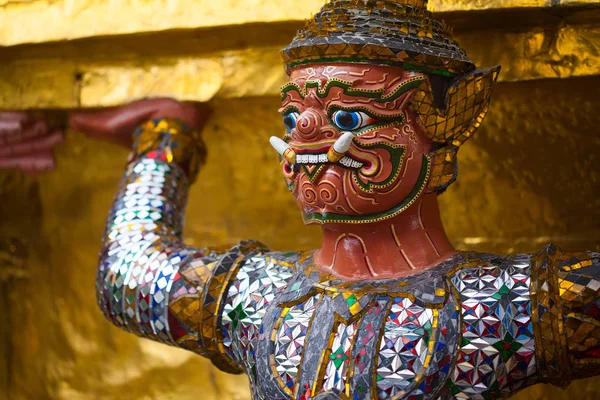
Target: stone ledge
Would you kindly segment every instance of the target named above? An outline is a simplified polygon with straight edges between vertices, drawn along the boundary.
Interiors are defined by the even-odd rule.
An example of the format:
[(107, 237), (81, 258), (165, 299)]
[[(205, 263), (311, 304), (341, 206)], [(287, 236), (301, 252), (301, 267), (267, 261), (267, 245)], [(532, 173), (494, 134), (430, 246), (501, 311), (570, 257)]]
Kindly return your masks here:
[[(182, 0), (131, 2), (121, 2), (101, 0), (0, 0), (0, 46), (10, 46), (28, 43), (40, 43), (112, 35), (121, 35), (154, 32), (175, 29), (193, 29), (256, 23), (273, 23), (285, 21), (303, 21), (322, 6), (324, 0), (288, 0), (284, 1), (248, 0), (242, 2), (235, 0)], [(590, 5), (600, 4), (599, 0), (430, 0), (430, 8), (438, 12), (441, 18), (445, 13), (481, 10), (512, 9)]]
[[(298, 1), (289, 1), (289, 8), (296, 11), (295, 20), (271, 22), (290, 17), (282, 11), (279, 2), (254, 0), (257, 8), (243, 21), (257, 20), (266, 7), (275, 7), (270, 21), (232, 25), (94, 37), (63, 41), (0, 47), (0, 109), (102, 107), (120, 104), (144, 97), (168, 96), (194, 101), (259, 96), (276, 96), (286, 79), (278, 53), (302, 24), (298, 16), (302, 14)], [(567, 78), (600, 74), (600, 1), (562, 1), (558, 7), (550, 7), (546, 1), (464, 1), (445, 1), (442, 15), (455, 29), (455, 37), (479, 66), (503, 65), (500, 81), (509, 82), (551, 78)], [(17, 23), (2, 25), (2, 19), (10, 12), (32, 13), (44, 4), (49, 9), (68, 2), (54, 0), (50, 3), (34, 0), (29, 3), (0, 1), (0, 42), (7, 37), (2, 34), (8, 29), (21, 29)], [(87, 1), (90, 7), (106, 7), (114, 2)], [(232, 14), (240, 7), (226, 1)], [(441, 6), (440, 0), (431, 2), (434, 7)], [(323, 2), (310, 0), (317, 8)], [(205, 0), (197, 0), (201, 8)]]
[[(163, 54), (159, 51), (132, 53), (126, 43), (121, 46), (98, 47), (92, 57), (85, 53), (58, 52), (54, 57), (7, 59), (0, 64), (0, 109), (100, 107), (116, 105), (145, 97), (168, 96), (194, 101), (209, 101), (213, 99), (261, 96), (277, 96), (286, 78), (278, 51), (284, 44), (209, 53), (197, 56), (186, 54)], [(558, 25), (547, 27), (536, 27), (522, 31), (499, 30), (474, 33), (468, 32), (457, 34), (457, 38), (479, 66), (503, 65), (500, 81), (509, 82), (551, 78), (564, 78), (595, 75), (600, 75), (600, 27), (589, 25)]]

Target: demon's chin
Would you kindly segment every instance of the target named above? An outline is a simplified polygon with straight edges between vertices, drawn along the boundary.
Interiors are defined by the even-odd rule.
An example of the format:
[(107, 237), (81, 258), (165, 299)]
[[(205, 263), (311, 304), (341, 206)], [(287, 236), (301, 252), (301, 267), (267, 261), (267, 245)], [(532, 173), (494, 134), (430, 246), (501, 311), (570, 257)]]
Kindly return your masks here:
[(300, 180), (294, 192), (298, 204), (302, 212), (305, 224), (367, 224), (387, 220), (396, 216), (408, 209), (425, 191), (430, 175), (431, 162), (428, 156), (424, 154), (419, 171), (415, 169), (410, 175), (416, 175), (414, 180), (406, 181), (399, 179), (385, 192), (379, 192), (370, 187), (365, 187), (363, 193), (359, 194), (358, 190), (362, 188), (359, 181), (356, 188), (352, 186), (342, 186), (346, 183), (353, 184), (347, 175), (336, 174), (337, 181), (333, 179), (335, 171), (328, 171), (327, 179), (323, 179), (314, 183), (307, 180)]

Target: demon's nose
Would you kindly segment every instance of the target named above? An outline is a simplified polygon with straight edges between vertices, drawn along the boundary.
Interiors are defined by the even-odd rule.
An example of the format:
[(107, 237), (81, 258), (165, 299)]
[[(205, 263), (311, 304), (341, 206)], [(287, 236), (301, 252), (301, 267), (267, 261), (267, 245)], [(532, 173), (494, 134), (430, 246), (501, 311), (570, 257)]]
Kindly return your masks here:
[(296, 127), (296, 134), (300, 140), (305, 141), (315, 140), (320, 133), (323, 126), (327, 124), (325, 117), (318, 112), (314, 110), (309, 109), (302, 113), (298, 119)]

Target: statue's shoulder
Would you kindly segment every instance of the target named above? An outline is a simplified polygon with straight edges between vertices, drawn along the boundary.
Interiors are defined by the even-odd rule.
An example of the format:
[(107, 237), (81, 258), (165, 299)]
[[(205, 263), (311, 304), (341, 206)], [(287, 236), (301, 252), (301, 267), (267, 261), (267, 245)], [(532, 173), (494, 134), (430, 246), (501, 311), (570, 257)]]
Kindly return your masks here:
[(547, 292), (552, 291), (564, 301), (569, 302), (576, 300), (587, 304), (597, 299), (600, 292), (600, 253), (587, 251), (583, 252), (565, 252), (555, 245), (550, 244), (541, 251), (531, 257), (531, 278), (536, 292)]
[(271, 251), (259, 243), (255, 242), (244, 242), (245, 251), (238, 251), (237, 246), (229, 254), (229, 258), (235, 258), (236, 267), (232, 274), (232, 278), (237, 281), (244, 280), (251, 282), (256, 281), (265, 286), (278, 282), (277, 286), (281, 285), (292, 277), (298, 269), (298, 262), (301, 257), (302, 253), (294, 252), (279, 252)]
[[(597, 338), (600, 334), (600, 254), (593, 252), (566, 252), (554, 245), (550, 244), (531, 258), (531, 294), (532, 306), (537, 312), (538, 319), (537, 323), (536, 346), (539, 350), (539, 374), (542, 381), (566, 387), (573, 379), (600, 375), (600, 368)], [(556, 359), (562, 360), (557, 364)]]
[(464, 252), (453, 258), (454, 265), (447, 267), (445, 274), (448, 280), (459, 293), (479, 292), (484, 294), (493, 291), (500, 295), (507, 294), (517, 287), (527, 287), (530, 278), (532, 254), (498, 255), (488, 253)]
[(596, 269), (600, 268), (600, 253), (590, 251), (576, 252), (570, 252), (564, 251), (554, 244), (550, 244), (539, 252), (532, 256), (531, 261), (533, 268), (540, 269), (548, 269), (568, 273), (577, 271), (589, 275), (596, 275)]
[(296, 252), (274, 252), (260, 242), (254, 241), (241, 241), (235, 245), (213, 249), (208, 249), (204, 252), (204, 256), (191, 263), (189, 268), (182, 271), (182, 278), (202, 291), (210, 294), (210, 298), (222, 298), (219, 294), (226, 288), (233, 293), (237, 293), (248, 287), (258, 285), (267, 290), (272, 289), (273, 286), (280, 288), (286, 285), (297, 269), (297, 264), (301, 254)]
[(597, 276), (599, 280), (598, 285), (600, 289), (600, 254), (592, 252), (565, 252), (551, 243), (536, 254), (497, 255), (486, 253), (467, 252), (461, 253), (451, 259), (451, 263), (440, 264), (447, 279), (460, 294), (472, 294), (476, 292), (482, 295), (496, 291), (497, 295), (502, 295), (529, 287), (531, 282), (537, 287), (547, 287), (550, 283), (561, 282), (584, 283), (587, 289), (595, 288)]
[(242, 241), (233, 246), (224, 246), (220, 248), (212, 249), (207, 249), (206, 254), (217, 267), (230, 272), (230, 275), (235, 276), (235, 272), (239, 270), (253, 268), (259, 269), (279, 267), (295, 270), (302, 253), (296, 252), (278, 252), (272, 251), (265, 245), (260, 242), (251, 240)]

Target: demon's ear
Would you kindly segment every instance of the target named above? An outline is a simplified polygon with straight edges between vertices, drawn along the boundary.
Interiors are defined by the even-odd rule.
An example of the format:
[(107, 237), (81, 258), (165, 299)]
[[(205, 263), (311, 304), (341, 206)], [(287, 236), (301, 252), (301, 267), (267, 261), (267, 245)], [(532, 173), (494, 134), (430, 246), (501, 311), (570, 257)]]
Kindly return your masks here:
[(434, 151), (430, 154), (432, 162), (432, 168), (428, 191), (440, 193), (456, 180), (457, 174), (457, 152), (460, 146), (475, 133), (481, 124), (488, 110), (489, 102), (499, 74), (500, 66), (496, 66), (488, 69), (477, 69), (469, 73), (450, 80), (436, 76), (432, 76), (419, 87), (412, 101), (412, 107), (418, 116), (428, 136), (434, 143)]
[(500, 65), (487, 69), (477, 69), (467, 74), (460, 76), (449, 82), (435, 77), (430, 77), (429, 81), (423, 83), (416, 93), (412, 101), (413, 108), (419, 117), (429, 136), (433, 141), (441, 145), (453, 145), (459, 148), (468, 138), (472, 136), (480, 125), (487, 111), (492, 92), (496, 84), (500, 69)]

